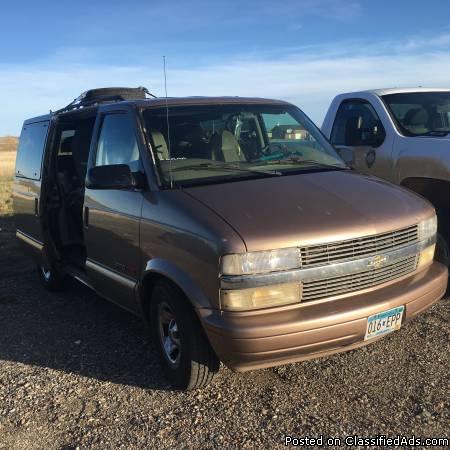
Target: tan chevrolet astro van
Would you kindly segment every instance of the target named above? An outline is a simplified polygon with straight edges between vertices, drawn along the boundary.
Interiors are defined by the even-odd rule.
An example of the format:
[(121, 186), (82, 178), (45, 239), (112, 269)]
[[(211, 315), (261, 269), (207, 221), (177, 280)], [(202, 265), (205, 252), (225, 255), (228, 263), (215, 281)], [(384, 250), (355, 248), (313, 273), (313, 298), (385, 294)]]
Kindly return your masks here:
[(219, 360), (235, 371), (245, 371), (328, 355), (365, 345), (400, 327), (441, 298), (447, 286), (447, 267), (433, 261), (436, 235), (436, 217), (432, 205), (415, 194), (384, 181), (351, 172), (317, 128), (297, 107), (282, 101), (251, 98), (148, 98), (144, 88), (107, 88), (88, 91), (62, 110), (25, 121), (20, 139), (14, 188), (14, 203), (18, 237), (37, 259), (39, 276), (50, 291), (62, 287), (66, 277), (73, 277), (95, 290), (100, 295), (149, 321), (168, 378), (176, 388), (189, 389), (205, 386), (219, 369)]

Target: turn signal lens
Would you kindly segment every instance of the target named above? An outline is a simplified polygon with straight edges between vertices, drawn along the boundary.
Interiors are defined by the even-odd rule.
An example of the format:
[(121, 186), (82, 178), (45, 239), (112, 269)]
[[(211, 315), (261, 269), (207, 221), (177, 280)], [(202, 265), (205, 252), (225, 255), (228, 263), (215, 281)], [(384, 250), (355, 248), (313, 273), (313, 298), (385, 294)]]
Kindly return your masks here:
[(434, 244), (430, 246), (421, 251), (419, 257), (418, 268), (423, 268), (431, 264), (433, 260), (435, 252), (435, 244)]
[(291, 283), (287, 284), (283, 284), (236, 290), (221, 290), (221, 305), (224, 310), (239, 311), (259, 309), (297, 303), (301, 302), (301, 293), (302, 289), (300, 283)]

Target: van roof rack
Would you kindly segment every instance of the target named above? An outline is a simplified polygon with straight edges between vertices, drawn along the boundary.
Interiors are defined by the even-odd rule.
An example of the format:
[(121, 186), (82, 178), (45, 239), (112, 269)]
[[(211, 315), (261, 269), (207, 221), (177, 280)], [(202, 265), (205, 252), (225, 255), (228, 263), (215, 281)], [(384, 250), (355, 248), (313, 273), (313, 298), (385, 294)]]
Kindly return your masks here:
[(150, 92), (147, 88), (143, 87), (132, 88), (126, 87), (108, 87), (106, 88), (101, 88), (91, 89), (82, 93), (81, 95), (76, 98), (68, 105), (54, 112), (54, 114), (58, 114), (70, 111), (76, 109), (83, 108), (97, 104), (107, 102), (113, 102), (131, 100), (142, 100), (147, 98), (146, 95), (154, 98), (158, 98)]

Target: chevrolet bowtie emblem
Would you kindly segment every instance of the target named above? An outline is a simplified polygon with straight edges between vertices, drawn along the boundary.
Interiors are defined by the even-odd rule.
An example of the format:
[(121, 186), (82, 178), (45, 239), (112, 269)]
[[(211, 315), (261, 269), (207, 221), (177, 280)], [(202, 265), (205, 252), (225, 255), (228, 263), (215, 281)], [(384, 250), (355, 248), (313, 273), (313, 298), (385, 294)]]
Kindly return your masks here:
[(387, 257), (382, 255), (378, 255), (374, 257), (373, 257), (371, 261), (368, 263), (368, 267), (376, 269), (381, 267), (386, 263), (387, 259)]

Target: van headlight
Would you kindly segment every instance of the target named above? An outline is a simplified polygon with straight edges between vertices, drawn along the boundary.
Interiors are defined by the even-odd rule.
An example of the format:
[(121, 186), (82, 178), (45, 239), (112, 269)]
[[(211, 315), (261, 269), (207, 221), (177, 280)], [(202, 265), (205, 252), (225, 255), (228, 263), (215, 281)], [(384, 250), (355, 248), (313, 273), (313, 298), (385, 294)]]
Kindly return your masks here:
[(225, 255), (221, 259), (221, 275), (240, 275), (255, 274), (299, 268), (301, 264), (300, 248), (286, 248), (274, 250)]
[(221, 290), (221, 308), (225, 310), (234, 311), (241, 311), (259, 309), (280, 306), (301, 302), (302, 284), (298, 283), (288, 283), (284, 284), (263, 286), (255, 288), (228, 290)]
[(437, 232), (437, 219), (436, 215), (433, 215), (433, 216), (427, 219), (421, 221), (418, 225), (418, 236), (419, 240), (424, 240), (435, 235)]

